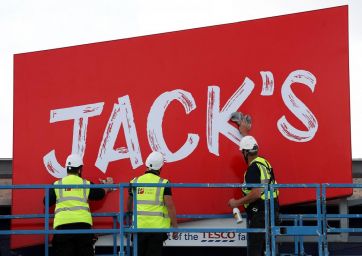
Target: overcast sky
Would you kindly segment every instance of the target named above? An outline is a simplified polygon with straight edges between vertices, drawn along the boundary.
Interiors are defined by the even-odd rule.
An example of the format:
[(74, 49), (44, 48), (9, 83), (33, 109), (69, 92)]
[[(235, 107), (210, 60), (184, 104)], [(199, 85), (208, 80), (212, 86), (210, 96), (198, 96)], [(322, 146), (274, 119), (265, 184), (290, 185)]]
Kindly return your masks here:
[[(351, 96), (352, 158), (362, 158), (362, 78), (361, 74), (362, 70), (362, 0), (339, 1), (335, 0), (295, 0), (291, 1), (279, 0), (154, 0), (65, 0), (58, 1), (40, 0), (0, 0), (0, 158), (12, 158), (13, 100), (13, 54), (111, 40), (158, 33), (241, 21), (343, 5), (349, 4), (350, 76)], [(336, 131), (338, 131), (338, 120), (336, 120)]]

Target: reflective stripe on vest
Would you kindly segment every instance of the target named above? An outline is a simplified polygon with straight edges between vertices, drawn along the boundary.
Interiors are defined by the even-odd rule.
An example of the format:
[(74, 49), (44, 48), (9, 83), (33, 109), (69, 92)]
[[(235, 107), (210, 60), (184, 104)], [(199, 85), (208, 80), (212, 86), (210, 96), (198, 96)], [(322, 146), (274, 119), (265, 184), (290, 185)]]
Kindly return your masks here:
[(166, 218), (170, 217), (169, 216), (163, 213), (159, 212), (151, 212), (143, 211), (139, 211), (138, 210), (137, 215), (144, 216), (160, 216)]
[(89, 208), (87, 207), (79, 206), (75, 206), (73, 207), (68, 207), (58, 208), (57, 211), (56, 209), (54, 213), (56, 214), (62, 211), (72, 211), (81, 210), (85, 210), (89, 212)]
[[(256, 157), (253, 161), (250, 162), (249, 166), (253, 163), (255, 162), (260, 172), (260, 176), (261, 184), (277, 184), (276, 180), (271, 180), (271, 170), (272, 168), (270, 164), (266, 159), (260, 157)], [(249, 194), (252, 190), (248, 188), (243, 188), (242, 190), (245, 195)], [(264, 192), (264, 188), (260, 188), (262, 189), (261, 195), (261, 199), (263, 200), (267, 199)], [(277, 198), (279, 194), (279, 192), (276, 188), (273, 193), (273, 198)], [(247, 208), (249, 204), (244, 204), (244, 207)], [(244, 179), (245, 181), (246, 172), (244, 175)], [(268, 194), (267, 197), (268, 199)]]
[(148, 200), (139, 200), (138, 199), (137, 204), (156, 205), (162, 205), (163, 207), (164, 203), (163, 202), (159, 202)]
[[(136, 193), (137, 207), (137, 224), (138, 228), (170, 228), (170, 221), (167, 208), (164, 204), (163, 196), (164, 194), (164, 187), (136, 187)], [(152, 173), (147, 173), (131, 181), (131, 183), (153, 183), (158, 184), (167, 183), (168, 181)]]
[[(55, 228), (60, 225), (74, 223), (78, 222), (85, 223), (92, 225), (92, 219), (90, 211), (88, 202), (89, 188), (63, 188), (59, 189), (54, 189), (56, 196), (56, 201), (55, 214), (53, 226)], [(54, 183), (56, 185), (86, 185), (91, 183), (75, 175), (69, 175)]]

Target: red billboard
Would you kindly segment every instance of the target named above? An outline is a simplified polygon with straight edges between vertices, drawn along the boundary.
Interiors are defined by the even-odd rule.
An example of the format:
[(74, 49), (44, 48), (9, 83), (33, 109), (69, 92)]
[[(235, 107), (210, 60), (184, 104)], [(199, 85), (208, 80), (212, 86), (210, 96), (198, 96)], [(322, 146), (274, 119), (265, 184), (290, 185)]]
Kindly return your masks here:
[[(49, 184), (66, 175), (64, 166), (67, 155), (77, 153), (84, 157), (84, 177), (94, 182), (111, 175), (116, 182), (127, 182), (145, 171), (144, 160), (152, 150), (162, 151), (167, 161), (161, 175), (175, 183), (241, 183), (246, 166), (237, 147), (242, 135), (229, 120), (231, 112), (238, 111), (251, 115), (253, 120), (251, 133), (258, 141), (261, 155), (267, 158), (273, 166), (278, 183), (351, 183), (351, 151), (348, 52), (348, 10), (346, 6), (322, 10), (182, 31), (14, 55), (14, 147), (13, 184)], [(239, 189), (178, 189), (173, 194), (178, 213), (229, 213), (228, 199), (242, 195)], [(16, 190), (13, 194), (13, 214), (43, 213), (43, 191)], [(300, 190), (281, 190), (280, 200), (283, 205), (314, 200), (315, 192)], [(104, 202), (92, 205), (93, 212), (118, 211), (118, 194), (114, 191)], [(13, 221), (12, 228), (43, 228), (43, 220)], [(15, 247), (43, 242), (42, 237), (20, 238), (12, 241)], [(328, 198), (349, 195), (350, 188), (330, 191)], [(96, 228), (101, 225), (95, 220)]]

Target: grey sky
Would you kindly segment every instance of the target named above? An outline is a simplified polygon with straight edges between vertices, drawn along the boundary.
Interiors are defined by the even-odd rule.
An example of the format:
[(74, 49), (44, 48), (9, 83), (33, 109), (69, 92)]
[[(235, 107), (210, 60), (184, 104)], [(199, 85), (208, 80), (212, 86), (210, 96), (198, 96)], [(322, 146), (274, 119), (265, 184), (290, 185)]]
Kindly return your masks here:
[[(362, 103), (360, 99), (362, 95), (362, 63), (362, 0), (341, 1), (333, 0), (295, 0), (291, 1), (279, 0), (195, 0), (191, 1), (179, 0), (107, 0), (103, 1), (95, 0), (67, 0), (57, 1), (35, 0), (30, 1), (20, 0), (0, 0), (0, 158), (12, 158), (13, 90), (13, 54), (97, 42), (158, 33), (241, 21), (343, 5), (349, 4), (350, 61), (351, 108), (352, 136), (352, 158), (362, 158)], [(337, 130), (339, 124), (336, 119)]]

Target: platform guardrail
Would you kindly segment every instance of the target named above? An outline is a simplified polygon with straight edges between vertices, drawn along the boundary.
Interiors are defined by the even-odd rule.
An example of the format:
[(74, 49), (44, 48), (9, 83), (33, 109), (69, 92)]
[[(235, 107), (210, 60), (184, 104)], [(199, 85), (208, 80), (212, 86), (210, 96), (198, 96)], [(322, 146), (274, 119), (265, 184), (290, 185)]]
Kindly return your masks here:
[[(143, 232), (183, 232), (187, 233), (202, 232), (224, 232), (247, 233), (261, 232), (266, 234), (266, 255), (277, 255), (276, 236), (294, 236), (294, 251), (295, 255), (304, 255), (303, 236), (316, 236), (318, 243), (318, 251), (319, 255), (329, 255), (328, 248), (328, 234), (337, 233), (343, 233), (362, 232), (362, 228), (336, 228), (328, 226), (328, 219), (337, 218), (362, 218), (362, 214), (327, 214), (327, 201), (326, 194), (328, 188), (362, 188), (362, 184), (247, 184), (216, 184), (194, 183), (177, 183), (159, 184), (139, 183), (135, 184), (125, 183), (114, 184), (66, 185), (45, 185), (41, 184), (31, 185), (0, 185), (0, 189), (42, 189), (45, 193), (45, 203), (44, 214), (24, 214), (0, 215), (0, 219), (8, 219), (12, 220), (21, 219), (44, 219), (44, 230), (38, 230), (25, 229), (19, 230), (0, 230), (0, 235), (30, 235), (35, 234), (44, 235), (44, 255), (49, 256), (49, 235), (56, 234), (72, 234), (76, 233), (109, 234), (113, 235), (113, 253), (110, 255), (130, 255), (130, 234), (133, 234), (133, 243), (137, 244), (137, 234)], [(161, 187), (184, 188), (205, 188), (240, 189), (245, 187), (252, 188), (258, 187), (263, 189), (265, 194), (269, 194), (270, 200), (265, 200), (265, 228), (258, 229), (252, 228), (191, 228), (145, 229), (137, 228), (136, 210), (133, 223), (125, 222), (125, 218), (130, 217), (124, 209), (125, 201), (125, 195), (124, 190), (130, 188), (135, 195), (137, 187)], [(102, 217), (112, 217), (112, 228), (103, 229), (73, 230), (55, 230), (49, 227), (50, 219), (54, 218), (54, 214), (49, 213), (49, 188), (61, 189), (68, 188), (109, 188), (116, 189), (119, 194), (119, 212), (92, 213), (93, 218)], [(316, 214), (281, 214), (280, 218), (284, 220), (288, 219), (292, 221), (293, 225), (289, 226), (277, 225), (274, 220), (275, 212), (275, 203), (272, 194), (275, 189), (281, 190), (285, 188), (289, 188), (301, 189), (306, 188), (315, 189)], [(210, 214), (206, 215), (198, 214), (177, 214), (178, 218), (194, 219), (219, 218), (231, 218), (232, 214)], [(310, 219), (316, 221), (316, 225), (304, 225), (304, 221)], [(119, 252), (117, 245), (117, 235), (121, 238), (127, 237), (126, 244), (124, 244), (124, 239), (120, 239)], [(133, 246), (133, 255), (137, 256), (137, 246)], [(136, 209), (137, 202), (134, 196), (134, 209)]]

